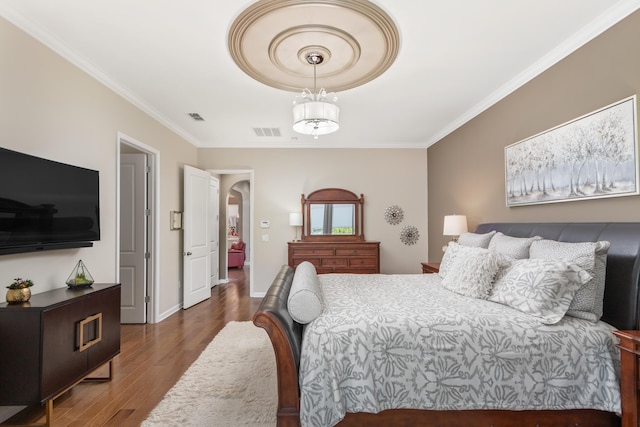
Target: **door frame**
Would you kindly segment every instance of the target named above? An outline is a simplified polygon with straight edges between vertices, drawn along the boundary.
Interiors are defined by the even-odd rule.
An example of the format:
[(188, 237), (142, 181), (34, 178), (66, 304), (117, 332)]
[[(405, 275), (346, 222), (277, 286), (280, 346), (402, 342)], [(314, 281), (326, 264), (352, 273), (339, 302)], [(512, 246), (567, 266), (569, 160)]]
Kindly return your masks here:
[[(255, 272), (253, 257), (255, 243), (254, 234), (255, 225), (254, 217), (255, 213), (254, 194), (254, 169), (207, 169), (208, 172), (215, 175), (224, 175), (249, 174), (250, 190), (250, 225), (250, 230), (249, 234), (250, 238), (249, 253), (247, 254), (250, 267), (249, 284), (250, 283), (249, 295), (254, 295), (254, 270)], [(221, 253), (227, 254), (228, 249), (227, 245), (228, 243), (225, 233), (225, 238), (220, 237), (219, 241), (224, 243), (224, 248), (222, 248), (222, 244), (219, 245), (219, 252)], [(224, 204), (220, 203), (219, 209), (222, 210)], [(228, 265), (225, 263), (227, 270), (228, 272)], [(228, 277), (224, 280), (228, 281)]]
[(160, 243), (159, 236), (160, 176), (160, 152), (153, 148), (121, 132), (117, 132), (116, 145), (117, 156), (116, 169), (116, 221), (116, 282), (120, 282), (120, 164), (121, 144), (127, 145), (147, 155), (148, 164), (151, 168), (148, 185), (149, 205), (151, 213), (148, 217), (148, 250), (150, 254), (148, 261), (148, 267), (147, 288), (145, 293), (149, 298), (147, 309), (147, 323), (156, 323), (159, 318), (159, 264)]

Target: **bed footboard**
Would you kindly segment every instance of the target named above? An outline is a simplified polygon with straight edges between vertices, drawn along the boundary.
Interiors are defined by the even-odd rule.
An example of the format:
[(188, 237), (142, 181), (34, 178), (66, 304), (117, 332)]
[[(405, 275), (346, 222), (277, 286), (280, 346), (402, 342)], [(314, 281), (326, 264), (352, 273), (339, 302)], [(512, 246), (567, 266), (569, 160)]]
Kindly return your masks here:
[(292, 319), (287, 309), (287, 303), (293, 278), (294, 271), (291, 267), (283, 265), (270, 287), (253, 317), (253, 322), (256, 326), (264, 328), (269, 336), (274, 349), (277, 367), (278, 397), (277, 422), (278, 427), (300, 427), (299, 413), (300, 407), (298, 374), (300, 361), (302, 335), (302, 326)]

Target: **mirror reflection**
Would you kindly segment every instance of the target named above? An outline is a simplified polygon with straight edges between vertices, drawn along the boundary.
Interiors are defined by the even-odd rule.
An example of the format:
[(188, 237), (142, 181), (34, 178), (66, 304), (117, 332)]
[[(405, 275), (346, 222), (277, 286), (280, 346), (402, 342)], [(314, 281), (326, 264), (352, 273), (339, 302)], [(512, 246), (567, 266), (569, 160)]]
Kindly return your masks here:
[(326, 204), (318, 204), (314, 203), (310, 205), (310, 235), (355, 235), (355, 205), (351, 203), (347, 204), (340, 204), (336, 203)]

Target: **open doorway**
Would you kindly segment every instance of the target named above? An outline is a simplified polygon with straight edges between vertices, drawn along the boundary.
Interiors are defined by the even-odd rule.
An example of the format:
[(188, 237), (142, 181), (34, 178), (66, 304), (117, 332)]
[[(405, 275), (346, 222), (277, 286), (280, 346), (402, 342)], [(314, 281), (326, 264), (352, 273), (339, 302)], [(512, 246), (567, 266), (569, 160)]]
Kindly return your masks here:
[(249, 268), (249, 281), (250, 293), (253, 288), (253, 268), (249, 267), (253, 264), (253, 226), (254, 222), (253, 207), (254, 196), (253, 187), (253, 170), (208, 170), (212, 174), (220, 180), (220, 240), (220, 263), (220, 281), (225, 284), (229, 279), (229, 250), (232, 244), (241, 239), (244, 243), (244, 249), (245, 257), (243, 265)]
[(118, 133), (117, 142), (117, 210), (119, 214), (117, 218), (116, 271), (116, 279), (121, 285), (121, 323), (156, 323), (158, 316), (157, 300), (158, 254), (156, 248), (158, 237), (158, 195), (159, 151), (123, 134)]

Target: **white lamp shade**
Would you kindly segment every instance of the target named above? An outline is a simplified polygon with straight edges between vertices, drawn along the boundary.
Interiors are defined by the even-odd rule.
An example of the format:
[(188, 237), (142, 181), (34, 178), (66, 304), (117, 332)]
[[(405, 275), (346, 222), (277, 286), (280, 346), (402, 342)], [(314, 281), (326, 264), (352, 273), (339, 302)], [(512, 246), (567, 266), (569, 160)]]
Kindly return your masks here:
[(443, 235), (448, 236), (458, 236), (464, 232), (468, 232), (467, 225), (467, 220), (465, 215), (445, 215), (444, 220)]
[(290, 213), (289, 214), (289, 225), (292, 226), (302, 226), (302, 214), (299, 212), (292, 212)]
[(339, 106), (326, 101), (309, 101), (298, 104), (293, 107), (293, 128), (296, 132), (309, 135), (325, 135), (339, 130)]

